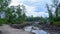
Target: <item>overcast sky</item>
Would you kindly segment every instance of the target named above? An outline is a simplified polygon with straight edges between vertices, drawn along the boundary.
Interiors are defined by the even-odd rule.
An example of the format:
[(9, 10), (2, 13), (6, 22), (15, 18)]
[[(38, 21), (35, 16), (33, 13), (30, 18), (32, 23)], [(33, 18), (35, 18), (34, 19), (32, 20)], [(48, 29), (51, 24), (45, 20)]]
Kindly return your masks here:
[(29, 16), (33, 15), (34, 17), (39, 16), (47, 17), (48, 15), (49, 14), (45, 12), (47, 12), (46, 7), (46, 3), (47, 3), (51, 4), (51, 0), (12, 0), (11, 5), (17, 6), (19, 4), (23, 5), (21, 4), (25, 5), (26, 11), (26, 15)]

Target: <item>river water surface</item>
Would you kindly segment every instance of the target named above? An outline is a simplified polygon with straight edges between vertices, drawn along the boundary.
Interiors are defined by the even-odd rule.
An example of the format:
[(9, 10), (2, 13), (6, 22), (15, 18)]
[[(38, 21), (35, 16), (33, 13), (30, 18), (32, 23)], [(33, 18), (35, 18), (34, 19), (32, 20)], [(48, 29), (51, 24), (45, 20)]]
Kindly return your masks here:
[[(32, 32), (36, 34), (50, 34), (48, 32), (41, 30), (37, 27), (29, 26), (28, 26), (24, 28), (25, 31)], [(33, 28), (32, 29), (32, 27), (33, 27)]]

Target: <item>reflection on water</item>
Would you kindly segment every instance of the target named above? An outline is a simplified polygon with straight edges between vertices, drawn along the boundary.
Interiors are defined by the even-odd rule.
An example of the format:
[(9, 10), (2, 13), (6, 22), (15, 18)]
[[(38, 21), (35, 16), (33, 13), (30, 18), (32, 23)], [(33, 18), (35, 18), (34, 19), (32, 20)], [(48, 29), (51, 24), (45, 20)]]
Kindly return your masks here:
[[(49, 33), (42, 30), (39, 30), (39, 28), (31, 26), (28, 26), (24, 28), (25, 31), (34, 32), (32, 33), (39, 34), (49, 34)], [(36, 29), (32, 29), (32, 27), (34, 28)]]

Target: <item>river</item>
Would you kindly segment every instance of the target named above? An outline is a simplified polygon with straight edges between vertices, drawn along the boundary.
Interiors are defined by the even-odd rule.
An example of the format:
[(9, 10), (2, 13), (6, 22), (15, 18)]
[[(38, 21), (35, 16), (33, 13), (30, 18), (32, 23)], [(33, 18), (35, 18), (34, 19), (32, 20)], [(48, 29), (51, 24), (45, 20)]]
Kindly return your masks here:
[[(41, 30), (37, 27), (31, 26), (26, 26), (24, 29), (25, 31), (32, 32), (36, 34), (49, 34), (49, 33), (43, 30)], [(33, 28), (32, 29), (32, 27), (33, 27)]]

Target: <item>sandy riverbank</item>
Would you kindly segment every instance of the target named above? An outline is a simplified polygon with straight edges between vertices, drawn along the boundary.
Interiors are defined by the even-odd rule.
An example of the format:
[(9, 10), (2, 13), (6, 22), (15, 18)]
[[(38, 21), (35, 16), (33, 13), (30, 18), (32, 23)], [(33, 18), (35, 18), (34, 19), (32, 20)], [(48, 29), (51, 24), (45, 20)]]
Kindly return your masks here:
[(0, 30), (1, 30), (3, 34), (32, 34), (32, 33), (24, 31), (25, 30), (20, 29), (16, 29), (12, 28), (8, 25), (3, 24), (5, 25), (1, 26), (0, 25)]

